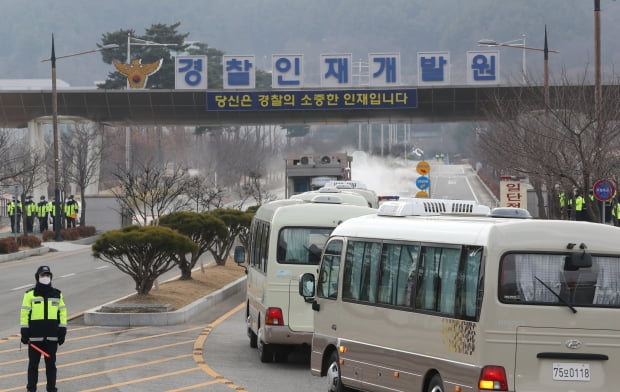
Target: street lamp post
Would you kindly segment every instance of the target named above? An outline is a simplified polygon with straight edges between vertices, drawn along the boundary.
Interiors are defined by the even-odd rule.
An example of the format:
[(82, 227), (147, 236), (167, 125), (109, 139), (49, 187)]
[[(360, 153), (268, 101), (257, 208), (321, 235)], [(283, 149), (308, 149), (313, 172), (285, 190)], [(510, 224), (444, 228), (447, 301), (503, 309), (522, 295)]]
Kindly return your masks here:
[(55, 241), (63, 241), (60, 232), (61, 217), (60, 204), (60, 193), (59, 186), (60, 182), (59, 155), (58, 119), (57, 102), (56, 73), (56, 59), (77, 56), (84, 54), (92, 53), (108, 49), (118, 48), (118, 45), (114, 44), (105, 45), (97, 49), (56, 57), (55, 52), (54, 38), (52, 34), (52, 41), (51, 58), (42, 60), (42, 62), (51, 61), (52, 113), (53, 140), (54, 162), (54, 206), (55, 210), (53, 223), (55, 236)]
[(595, 60), (595, 114), (598, 122), (600, 122), (600, 113), (602, 100), (601, 77), (601, 33), (600, 10), (600, 0), (594, 0), (594, 38)]
[[(547, 61), (549, 52), (558, 53), (557, 50), (548, 49), (547, 42), (547, 31), (545, 25), (545, 44), (544, 48), (529, 47), (525, 45), (525, 33), (521, 39), (499, 43), (497, 41), (489, 39), (482, 39), (478, 41), (478, 46), (502, 46), (522, 49), (523, 53), (522, 64), (523, 82), (526, 83), (526, 59), (525, 54), (526, 50), (544, 51), (544, 96), (545, 104), (549, 105), (548, 65)], [(521, 40), (522, 44), (514, 44), (514, 42), (518, 41)]]
[[(127, 38), (127, 64), (131, 64), (131, 46), (161, 46), (165, 47), (170, 46), (177, 46), (177, 44), (164, 44), (138, 38), (131, 36), (131, 33), (128, 33)], [(126, 85), (129, 90), (130, 87), (129, 82), (128, 80)], [(137, 41), (139, 42), (132, 42), (132, 40)]]
[(522, 73), (523, 83), (525, 83), (527, 74), (526, 63), (526, 49), (532, 49), (527, 47), (526, 46), (526, 35), (522, 33), (522, 38), (504, 42), (498, 42), (494, 40), (488, 39), (482, 39), (478, 41), (478, 46), (484, 46), (491, 47), (500, 46), (507, 47), (518, 48), (522, 49)]

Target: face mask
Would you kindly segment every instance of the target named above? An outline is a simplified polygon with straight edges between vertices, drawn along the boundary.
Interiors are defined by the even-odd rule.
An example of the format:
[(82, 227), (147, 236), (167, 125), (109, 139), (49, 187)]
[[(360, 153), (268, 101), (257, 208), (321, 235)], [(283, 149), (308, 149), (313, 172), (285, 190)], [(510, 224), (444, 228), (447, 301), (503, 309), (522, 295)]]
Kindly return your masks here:
[(46, 285), (49, 285), (51, 282), (51, 277), (47, 276), (44, 276), (39, 278), (39, 283)]

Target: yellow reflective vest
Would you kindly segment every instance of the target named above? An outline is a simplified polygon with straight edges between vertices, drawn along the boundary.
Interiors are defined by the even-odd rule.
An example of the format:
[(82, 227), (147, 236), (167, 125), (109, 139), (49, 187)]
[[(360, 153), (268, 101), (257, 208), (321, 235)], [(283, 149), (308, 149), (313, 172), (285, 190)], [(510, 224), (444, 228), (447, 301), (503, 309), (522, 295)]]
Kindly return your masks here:
[(21, 214), (22, 205), (21, 202), (17, 202), (13, 200), (8, 203), (7, 208), (7, 212), (8, 216), (14, 216), (17, 212), (17, 214)]
[(582, 211), (584, 207), (585, 203), (585, 200), (583, 196), (577, 196), (575, 199), (575, 210), (578, 211)]
[(24, 294), (22, 304), (20, 316), (20, 328), (29, 328), (29, 333), (30, 341), (41, 341), (45, 340), (54, 341), (58, 341), (58, 327), (67, 327), (67, 311), (62, 293), (59, 290), (52, 287), (43, 291), (39, 290), (36, 287), (29, 290)]
[(78, 213), (78, 204), (75, 200), (71, 200), (66, 203), (64, 210), (65, 216), (75, 218), (75, 216), (71, 216)]

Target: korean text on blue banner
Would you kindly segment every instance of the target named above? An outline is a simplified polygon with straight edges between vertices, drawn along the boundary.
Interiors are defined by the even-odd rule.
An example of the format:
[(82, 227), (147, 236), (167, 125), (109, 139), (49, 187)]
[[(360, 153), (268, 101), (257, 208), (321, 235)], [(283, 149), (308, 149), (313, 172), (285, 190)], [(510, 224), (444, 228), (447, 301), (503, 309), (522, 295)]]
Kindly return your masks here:
[(230, 91), (207, 92), (207, 111), (254, 111), (277, 110), (310, 110), (349, 109), (390, 109), (417, 108), (417, 89), (365, 90), (342, 90), (262, 91)]

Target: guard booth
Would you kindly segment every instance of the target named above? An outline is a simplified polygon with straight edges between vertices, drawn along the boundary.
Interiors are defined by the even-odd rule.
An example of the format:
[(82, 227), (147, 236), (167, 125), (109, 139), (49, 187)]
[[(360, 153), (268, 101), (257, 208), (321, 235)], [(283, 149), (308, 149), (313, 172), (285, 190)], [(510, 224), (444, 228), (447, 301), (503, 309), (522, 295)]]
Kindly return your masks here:
[(330, 181), (343, 180), (351, 180), (351, 167), (352, 157), (344, 153), (315, 154), (309, 153), (304, 154), (290, 154), (285, 159), (285, 175), (286, 179), (285, 188), (285, 197), (287, 198), (293, 195), (321, 188), (326, 183)]

